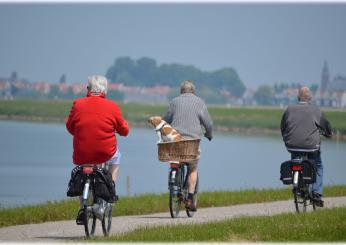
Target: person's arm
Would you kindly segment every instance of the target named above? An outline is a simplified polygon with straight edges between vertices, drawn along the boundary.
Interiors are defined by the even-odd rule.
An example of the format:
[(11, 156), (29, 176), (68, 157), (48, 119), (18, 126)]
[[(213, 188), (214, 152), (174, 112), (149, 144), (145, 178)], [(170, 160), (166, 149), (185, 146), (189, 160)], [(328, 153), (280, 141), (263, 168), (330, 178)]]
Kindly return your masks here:
[(288, 114), (287, 109), (282, 116), (281, 121), (281, 128), (280, 126), (281, 130), (281, 134), (283, 137), (286, 129), (286, 125), (287, 115)]
[(327, 120), (323, 112), (322, 111), (320, 120), (319, 125), (316, 125), (322, 130), (322, 134), (326, 137), (331, 137), (333, 134), (330, 122)]
[(68, 131), (71, 135), (74, 135), (74, 119), (76, 111), (75, 107), (76, 101), (74, 101), (72, 107), (70, 111), (69, 117), (66, 120), (65, 118), (66, 123), (66, 127)]
[(115, 129), (117, 133), (121, 136), (127, 136), (129, 133), (129, 127), (127, 121), (123, 118), (122, 113), (119, 107), (117, 106), (116, 105), (115, 112), (115, 119), (116, 123), (115, 124)]
[(173, 107), (172, 103), (170, 103), (168, 109), (167, 113), (166, 114), (163, 119), (165, 121), (170, 124), (172, 123), (173, 119)]
[(212, 133), (213, 123), (209, 113), (205, 104), (203, 102), (202, 109), (200, 116), (200, 119), (201, 123), (205, 129), (205, 133), (204, 136), (210, 141), (211, 141), (213, 137)]

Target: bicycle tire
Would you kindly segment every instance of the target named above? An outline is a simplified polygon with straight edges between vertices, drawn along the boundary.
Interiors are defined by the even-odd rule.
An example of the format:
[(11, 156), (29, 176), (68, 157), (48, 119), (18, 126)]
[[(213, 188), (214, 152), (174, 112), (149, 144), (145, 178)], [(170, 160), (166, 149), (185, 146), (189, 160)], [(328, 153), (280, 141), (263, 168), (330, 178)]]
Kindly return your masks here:
[(83, 205), (84, 213), (84, 223), (85, 233), (87, 237), (89, 237), (94, 236), (96, 227), (96, 216), (93, 211), (92, 207), (94, 203), (94, 198), (93, 194), (92, 187), (90, 186), (88, 194), (88, 197), (84, 206)]
[[(198, 199), (198, 195), (199, 181), (199, 177), (197, 174), (197, 179), (194, 193), (193, 200), (195, 206), (197, 209)], [(186, 209), (187, 216), (191, 218), (194, 216), (197, 211), (192, 211), (188, 209)], [(188, 191), (187, 192), (188, 194)]]
[[(182, 204), (182, 196), (181, 190), (182, 192), (182, 185), (181, 187), (182, 180), (184, 173), (184, 169), (180, 166), (177, 170), (176, 175), (176, 179), (174, 183), (170, 183), (169, 186), (169, 204), (170, 214), (172, 218), (176, 218), (180, 215), (179, 214)], [(171, 177), (172, 171), (170, 171), (169, 178), (171, 181)]]
[(108, 236), (110, 232), (112, 224), (112, 205), (111, 203), (107, 203), (107, 207), (105, 211), (104, 216), (102, 220), (102, 228), (104, 236)]
[(87, 237), (91, 237), (94, 236), (95, 232), (96, 224), (96, 217), (93, 213), (88, 206), (86, 206), (82, 209), (84, 209), (84, 223), (85, 233)]
[(306, 202), (305, 195), (302, 196), (302, 193), (301, 193), (299, 188), (294, 188), (293, 190), (294, 198), (295, 208), (297, 213), (306, 212)]

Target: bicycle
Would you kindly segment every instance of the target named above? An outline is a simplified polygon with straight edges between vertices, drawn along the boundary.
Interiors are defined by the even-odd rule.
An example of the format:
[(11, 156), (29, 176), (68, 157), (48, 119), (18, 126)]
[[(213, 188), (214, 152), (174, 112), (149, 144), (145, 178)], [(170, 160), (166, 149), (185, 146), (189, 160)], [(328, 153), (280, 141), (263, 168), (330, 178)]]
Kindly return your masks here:
[(85, 176), (85, 181), (82, 198), (83, 207), (82, 209), (84, 213), (83, 221), (85, 230), (86, 237), (90, 237), (95, 235), (96, 221), (98, 219), (100, 220), (102, 225), (102, 229), (104, 236), (108, 236), (110, 232), (112, 223), (112, 203), (107, 202), (101, 198), (96, 196), (95, 187), (96, 189), (95, 180), (95, 176), (97, 171), (103, 171), (103, 169), (96, 166), (90, 166), (86, 165), (80, 166)]
[(292, 192), (294, 197), (294, 201), (296, 212), (299, 213), (308, 211), (309, 207), (312, 207), (312, 210), (316, 210), (316, 206), (324, 206), (314, 199), (312, 193), (312, 185), (316, 180), (316, 174), (315, 169), (312, 163), (308, 159), (308, 152), (294, 152), (294, 156), (292, 160), (284, 162), (281, 167), (281, 179), (284, 184), (293, 184)]
[[(170, 163), (170, 169), (168, 179), (169, 199), (169, 203), (170, 213), (172, 218), (177, 218), (181, 209), (182, 204), (186, 204), (188, 197), (188, 180), (189, 172), (188, 163), (183, 163), (179, 164), (175, 163)], [(193, 197), (193, 203), (197, 208), (198, 196), (198, 174), (197, 176), (197, 180)], [(193, 217), (196, 211), (192, 211), (185, 207), (188, 218), (189, 217)]]
[[(199, 147), (200, 139), (186, 139), (175, 142), (164, 142), (158, 143), (158, 157), (161, 162), (170, 162), (170, 168), (168, 178), (169, 200), (169, 204), (170, 214), (172, 218), (177, 218), (181, 209), (182, 204), (186, 204), (188, 199), (188, 182), (189, 170), (188, 166), (189, 162), (197, 160), (199, 156)], [(193, 200), (195, 206), (197, 206), (198, 198), (197, 199), (198, 192), (198, 188), (199, 178), (197, 174), (197, 178)], [(193, 217), (196, 212), (186, 208), (186, 212), (189, 217)]]

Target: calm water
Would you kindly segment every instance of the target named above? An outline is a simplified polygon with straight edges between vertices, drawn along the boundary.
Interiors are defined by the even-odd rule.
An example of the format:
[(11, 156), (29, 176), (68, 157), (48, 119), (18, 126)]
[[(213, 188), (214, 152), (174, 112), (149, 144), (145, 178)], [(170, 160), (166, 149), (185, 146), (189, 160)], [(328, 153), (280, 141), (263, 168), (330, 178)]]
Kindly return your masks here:
[[(49, 200), (60, 200), (66, 198), (66, 189), (72, 167), (72, 138), (67, 132), (63, 124), (50, 124), (15, 122), (0, 121), (0, 206), (7, 206), (37, 203)], [(212, 190), (236, 190), (248, 188), (279, 188), (283, 187), (279, 177), (279, 171), (280, 163), (289, 158), (280, 137), (251, 136), (226, 134), (215, 134), (212, 143), (204, 139), (201, 146), (202, 154), (199, 167), (200, 171), (200, 187), (201, 191)], [(167, 192), (167, 184), (168, 165), (157, 160), (156, 135), (153, 130), (143, 129), (133, 129), (127, 138), (118, 137), (120, 150), (122, 154), (121, 170), (117, 184), (117, 190), (120, 195), (127, 195), (126, 176), (130, 177), (130, 195), (151, 192)], [(346, 143), (325, 140), (322, 145), (322, 157), (324, 164), (326, 184), (346, 184)]]

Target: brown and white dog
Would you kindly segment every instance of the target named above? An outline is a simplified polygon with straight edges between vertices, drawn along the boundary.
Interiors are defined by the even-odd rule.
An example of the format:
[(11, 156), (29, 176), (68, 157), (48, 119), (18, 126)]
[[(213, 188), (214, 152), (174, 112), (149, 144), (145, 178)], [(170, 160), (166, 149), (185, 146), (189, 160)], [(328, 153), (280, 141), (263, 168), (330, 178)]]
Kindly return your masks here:
[(150, 123), (155, 127), (155, 131), (157, 132), (159, 139), (158, 143), (163, 142), (167, 142), (178, 141), (182, 139), (182, 136), (170, 125), (160, 117), (158, 116), (152, 116), (154, 117), (150, 117), (148, 121)]

